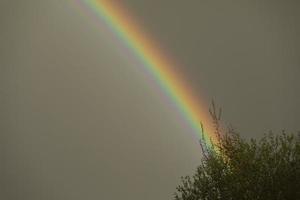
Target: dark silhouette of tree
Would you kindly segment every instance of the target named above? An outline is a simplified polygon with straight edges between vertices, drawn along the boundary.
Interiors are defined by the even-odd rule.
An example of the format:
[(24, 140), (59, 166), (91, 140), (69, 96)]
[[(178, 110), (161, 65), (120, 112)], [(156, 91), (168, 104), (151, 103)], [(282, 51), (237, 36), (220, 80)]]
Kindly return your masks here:
[(251, 139), (250, 141), (242, 139), (239, 134), (235, 132), (233, 128), (223, 131), (220, 127), (221, 109), (218, 113), (213, 102), (210, 112), (212, 116), (218, 141), (218, 142), (211, 147), (207, 146), (205, 141), (200, 141), (203, 157), (201, 164), (197, 169), (195, 174), (191, 177), (190, 176), (182, 177), (182, 183), (177, 188), (175, 195), (175, 200), (300, 200), (300, 135), (286, 134), (284, 131), (280, 134), (275, 135), (271, 133), (267, 134), (260, 140)]

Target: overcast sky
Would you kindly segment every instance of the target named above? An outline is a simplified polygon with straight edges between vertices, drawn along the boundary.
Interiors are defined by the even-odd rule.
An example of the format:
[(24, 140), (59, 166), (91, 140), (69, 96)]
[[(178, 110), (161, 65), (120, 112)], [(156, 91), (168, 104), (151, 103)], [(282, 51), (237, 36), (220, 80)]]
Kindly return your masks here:
[[(1, 187), (0, 198), (17, 200), (120, 199), (128, 200), (153, 199), (161, 200), (170, 199), (181, 176), (191, 174), (199, 163), (201, 157), (199, 145), (189, 129), (177, 122), (180, 117), (174, 107), (161, 100), (160, 95), (147, 82), (137, 60), (124, 53), (123, 44), (115, 38), (103, 23), (95, 22), (72, 1), (50, 0), (30, 0), (24, 1), (0, 0), (0, 95)], [(201, 0), (122, 0), (122, 4), (137, 18), (143, 29), (157, 41), (171, 57), (179, 63), (178, 70), (183, 72), (191, 88), (201, 97), (209, 100), (214, 98), (224, 111), (223, 121), (233, 124), (244, 137), (259, 137), (269, 130), (279, 131), (283, 129), (290, 131), (299, 131), (300, 99), (300, 37), (300, 3), (296, 0), (275, 1)]]

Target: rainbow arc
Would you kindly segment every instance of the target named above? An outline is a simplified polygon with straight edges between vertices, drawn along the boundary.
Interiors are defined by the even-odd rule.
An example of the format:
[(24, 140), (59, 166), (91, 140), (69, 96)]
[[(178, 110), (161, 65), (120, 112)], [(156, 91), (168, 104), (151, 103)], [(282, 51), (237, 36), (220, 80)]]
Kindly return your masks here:
[[(114, 34), (140, 59), (143, 64), (143, 66), (151, 75), (164, 93), (169, 97), (170, 101), (174, 102), (177, 108), (180, 112), (184, 121), (194, 130), (194, 134), (200, 139), (204, 136), (207, 144), (211, 146), (210, 141), (215, 142), (216, 138), (210, 118), (206, 111), (208, 109), (206, 105), (195, 97), (182, 77), (174, 69), (175, 64), (174, 59), (169, 58), (162, 52), (151, 38), (151, 37), (147, 35), (123, 6), (115, 1), (111, 0), (78, 0), (81, 4), (86, 6), (90, 10), (101, 20), (104, 21)], [(204, 123), (205, 130), (202, 129), (200, 122)]]

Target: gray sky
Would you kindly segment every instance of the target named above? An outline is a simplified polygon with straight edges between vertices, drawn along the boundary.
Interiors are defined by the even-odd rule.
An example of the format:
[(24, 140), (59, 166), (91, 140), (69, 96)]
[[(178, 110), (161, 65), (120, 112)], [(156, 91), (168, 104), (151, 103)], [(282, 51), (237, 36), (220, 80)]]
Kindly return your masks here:
[[(120, 48), (121, 44), (115, 39), (103, 24), (94, 22), (80, 11), (76, 5), (70, 1), (51, 0), (33, 0), (23, 1), (1, 0), (0, 5), (0, 83), (1, 173), (1, 199), (25, 200), (112, 199), (155, 199), (159, 200), (172, 199), (172, 195), (181, 175), (191, 174), (200, 161), (200, 149), (192, 134), (178, 123), (178, 115), (171, 105), (165, 103), (146, 81), (142, 71), (138, 70), (138, 63), (125, 55)], [(300, 86), (300, 24), (299, 1), (220, 1), (190, 1), (169, 0), (159, 1), (123, 0), (123, 4), (138, 18), (144, 29), (158, 41), (170, 55), (180, 63), (177, 70), (183, 71), (193, 89), (209, 100), (213, 98), (224, 108), (224, 122), (234, 124), (244, 137), (258, 137), (270, 129), (277, 131), (284, 129), (291, 131), (299, 130), (300, 98), (299, 92)]]

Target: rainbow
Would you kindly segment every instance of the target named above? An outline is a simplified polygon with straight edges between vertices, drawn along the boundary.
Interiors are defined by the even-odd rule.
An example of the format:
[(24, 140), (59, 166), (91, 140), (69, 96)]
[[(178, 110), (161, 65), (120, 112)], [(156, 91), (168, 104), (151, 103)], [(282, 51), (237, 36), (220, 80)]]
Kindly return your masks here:
[[(84, 6), (93, 12), (95, 16), (106, 23), (114, 34), (138, 57), (143, 64), (143, 67), (149, 72), (161, 89), (177, 107), (181, 114), (183, 119), (193, 130), (198, 140), (204, 139), (209, 146), (216, 141), (216, 138), (213, 127), (210, 120), (210, 117), (207, 113), (207, 106), (196, 98), (183, 80), (183, 79), (174, 69), (175, 63), (164, 55), (152, 39), (145, 33), (142, 30), (124, 7), (115, 1), (111, 0), (77, 0), (79, 4)], [(203, 123), (205, 127), (205, 131), (202, 130), (201, 123)]]

